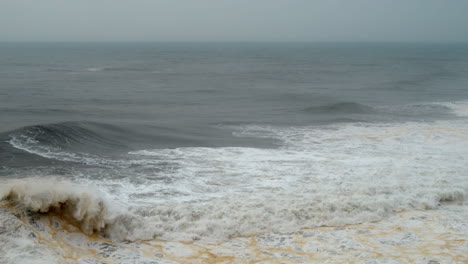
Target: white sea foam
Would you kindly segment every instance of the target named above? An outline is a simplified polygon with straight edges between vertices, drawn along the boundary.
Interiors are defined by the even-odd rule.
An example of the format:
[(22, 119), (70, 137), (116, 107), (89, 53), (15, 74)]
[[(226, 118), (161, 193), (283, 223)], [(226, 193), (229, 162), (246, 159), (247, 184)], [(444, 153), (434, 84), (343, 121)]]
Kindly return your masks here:
[(10, 145), (18, 149), (23, 150), (29, 153), (37, 155), (45, 158), (54, 159), (62, 161), (80, 162), (81, 163), (93, 165), (102, 164), (102, 158), (97, 157), (84, 153), (77, 153), (67, 152), (60, 149), (45, 145), (41, 145), (38, 141), (28, 135), (18, 135), (16, 136), (12, 136), (9, 141)]
[(0, 239), (0, 262), (3, 263), (26, 264), (41, 264), (62, 263), (54, 254), (44, 247), (40, 247), (30, 239), (19, 237), (15, 238), (11, 237), (8, 239)]
[[(71, 201), (74, 206), (69, 212), (76, 220), (87, 222), (83, 230), (98, 230), (116, 239), (129, 240), (160, 238), (170, 240), (198, 240), (219, 241), (235, 236), (267, 232), (295, 231), (301, 228), (322, 225), (340, 225), (378, 220), (394, 212), (411, 209), (428, 209), (437, 207), (441, 202), (464, 199), (468, 193), (468, 123), (464, 118), (448, 121), (381, 124), (354, 123), (319, 127), (279, 127), (250, 125), (236, 128), (235, 136), (264, 137), (277, 139), (281, 145), (274, 149), (245, 148), (241, 147), (156, 149), (131, 152), (129, 162), (145, 167), (160, 164), (170, 164), (167, 169), (123, 179), (109, 177), (104, 179), (78, 177), (82, 183), (94, 184), (118, 203), (126, 203), (125, 210), (115, 210), (100, 196), (96, 196), (97, 191), (84, 192), (82, 187), (66, 182), (63, 187), (49, 182), (37, 187), (27, 179), (6, 188), (1, 197), (11, 194), (28, 208), (38, 211), (45, 210), (59, 201)], [(59, 193), (51, 195), (49, 189)]]
[[(224, 239), (231, 236), (270, 231), (289, 231), (319, 225), (339, 225), (376, 220), (392, 212), (410, 209), (427, 209), (436, 207), (443, 201), (462, 199), (468, 194), (468, 164), (465, 157), (468, 153), (468, 127), (466, 121), (369, 125), (365, 124), (354, 124), (335, 126), (286, 128), (263, 126), (245, 126), (239, 130), (238, 136), (261, 136), (278, 138), (284, 145), (278, 149), (229, 148), (187, 148), (137, 151), (132, 153), (179, 163), (178, 169), (172, 172), (179, 180), (173, 184), (183, 187), (183, 191), (195, 201), (205, 202), (164, 204), (152, 209), (140, 209), (140, 213), (150, 218), (148, 228), (158, 230), (157, 235), (166, 239), (194, 239), (201, 238)], [(134, 234), (147, 232), (142, 230), (134, 230)]]
[(340, 225), (377, 220), (393, 212), (411, 209), (428, 209), (437, 207), (442, 201), (462, 200), (468, 193), (468, 169), (466, 157), (468, 153), (467, 124), (462, 120), (427, 123), (384, 124), (379, 125), (351, 124), (338, 126), (285, 128), (264, 126), (246, 126), (238, 129), (238, 136), (266, 136), (281, 139), (284, 145), (277, 149), (233, 148), (185, 148), (136, 151), (131, 154), (136, 158), (141, 157), (144, 162), (155, 159), (178, 164), (174, 169), (158, 173), (170, 178), (171, 182), (160, 182), (147, 179), (147, 183), (136, 186), (120, 183), (119, 179), (89, 180), (104, 190), (113, 187), (112, 198), (130, 201), (127, 209), (114, 211), (98, 194), (97, 190), (87, 189), (71, 183), (38, 182), (34, 180), (17, 180), (2, 189), (2, 197), (12, 195), (29, 210), (46, 211), (65, 203), (71, 206), (65, 211), (82, 224), (82, 229), (88, 232), (99, 230), (116, 239), (128, 240), (151, 239), (156, 237), (169, 240), (201, 240), (218, 241), (234, 236), (268, 232), (294, 231), (301, 228), (322, 225)]
[(0, 200), (9, 199), (26, 210), (30, 210), (34, 212), (46, 213), (52, 211), (62, 214), (79, 224), (84, 233), (90, 234), (96, 231), (102, 230), (107, 224), (111, 222), (111, 216), (117, 209), (109, 210), (108, 203), (100, 196), (100, 191), (91, 186), (85, 186), (72, 183), (68, 181), (56, 179), (26, 178), (27, 179), (10, 180), (2, 183), (0, 187)]

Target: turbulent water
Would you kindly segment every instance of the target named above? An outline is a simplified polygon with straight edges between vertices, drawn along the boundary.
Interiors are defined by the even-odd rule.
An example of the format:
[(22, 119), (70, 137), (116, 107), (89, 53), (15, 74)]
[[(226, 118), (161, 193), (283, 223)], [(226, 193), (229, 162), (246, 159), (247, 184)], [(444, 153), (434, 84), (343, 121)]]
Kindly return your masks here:
[[(369, 44), (169, 43), (164, 44), (2, 43), (0, 49), (0, 197), (25, 210), (43, 213), (59, 211), (74, 221), (87, 235), (96, 232), (115, 241), (132, 241), (158, 239), (173, 241), (224, 241), (233, 237), (272, 232), (290, 232), (323, 225), (332, 226), (380, 220), (398, 211), (435, 208), (447, 201), (462, 200), (468, 195), (468, 51), (467, 45), (431, 44)], [(2, 246), (6, 251), (18, 239), (28, 240), (13, 233), (0, 234)], [(0, 211), (0, 222), (5, 225), (11, 212), (5, 209)], [(30, 248), (24, 243), (23, 253)]]

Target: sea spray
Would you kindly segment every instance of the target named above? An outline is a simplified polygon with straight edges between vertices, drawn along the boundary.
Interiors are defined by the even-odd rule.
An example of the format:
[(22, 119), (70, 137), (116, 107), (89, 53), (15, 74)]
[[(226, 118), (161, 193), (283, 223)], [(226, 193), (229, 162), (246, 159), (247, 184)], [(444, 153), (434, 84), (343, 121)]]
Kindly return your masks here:
[(411, 209), (428, 209), (435, 208), (442, 202), (447, 201), (462, 200), (466, 194), (466, 190), (442, 182), (429, 184), (419, 183), (417, 189), (413, 186), (404, 187), (400, 185), (381, 187), (363, 186), (345, 194), (340, 187), (334, 188), (328, 187), (326, 191), (311, 190), (300, 194), (287, 191), (279, 191), (272, 195), (230, 196), (215, 200), (196, 203), (171, 203), (149, 206), (131, 206), (127, 208), (120, 208), (107, 202), (96, 188), (58, 180), (32, 178), (11, 181), (1, 187), (1, 197), (16, 203), (19, 208), (44, 214), (53, 213), (76, 224), (88, 235), (96, 231), (109, 238), (122, 241), (150, 240), (156, 238), (165, 240), (188, 241), (199, 240), (216, 242), (239, 236), (245, 236), (269, 232), (293, 232), (303, 228), (309, 228), (322, 225), (335, 226), (379, 220), (394, 212)]
[(26, 178), (28, 179), (11, 180), (1, 185), (0, 190), (0, 199), (7, 199), (15, 203), (23, 209), (41, 213), (55, 212), (77, 223), (84, 233), (89, 234), (94, 232), (103, 230), (112, 220), (111, 214), (108, 207), (108, 203), (100, 196), (100, 191), (92, 186), (82, 186), (68, 181), (55, 179)]

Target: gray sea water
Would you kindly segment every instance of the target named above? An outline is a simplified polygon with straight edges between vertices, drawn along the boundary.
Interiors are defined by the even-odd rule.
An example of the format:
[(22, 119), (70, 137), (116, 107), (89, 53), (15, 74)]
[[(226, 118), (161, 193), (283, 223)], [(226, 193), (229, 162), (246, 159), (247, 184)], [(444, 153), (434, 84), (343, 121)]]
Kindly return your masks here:
[[(97, 230), (114, 239), (221, 240), (235, 236), (263, 232), (293, 231), (306, 227), (373, 221), (400, 210), (435, 208), (443, 201), (463, 199), (468, 191), (468, 120), (468, 45), (462, 44), (302, 43), (0, 43), (0, 197), (16, 200), (27, 208), (44, 212), (60, 203), (73, 200), (73, 211), (86, 212), (78, 221), (92, 217), (82, 228), (89, 231)], [(106, 212), (96, 217), (94, 203), (105, 203)], [(94, 201), (83, 206), (83, 199)]]

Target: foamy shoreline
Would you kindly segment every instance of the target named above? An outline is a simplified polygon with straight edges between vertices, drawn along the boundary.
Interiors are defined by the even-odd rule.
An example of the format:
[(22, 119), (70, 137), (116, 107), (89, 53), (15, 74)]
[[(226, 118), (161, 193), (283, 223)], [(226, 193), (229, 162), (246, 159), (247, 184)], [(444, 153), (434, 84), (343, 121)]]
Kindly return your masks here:
[(340, 227), (321, 227), (310, 229), (304, 229), (295, 233), (267, 233), (254, 236), (234, 238), (221, 243), (212, 244), (199, 242), (191, 243), (153, 240), (133, 243), (115, 242), (97, 235), (87, 236), (77, 228), (51, 214), (40, 215), (36, 214), (29, 215), (17, 210), (6, 202), (2, 202), (1, 212), (2, 216), (2, 228), (0, 232), (1, 263), (8, 263), (346, 263), (468, 263), (468, 202), (461, 203), (446, 204), (434, 210), (401, 212), (376, 223), (365, 223)]

